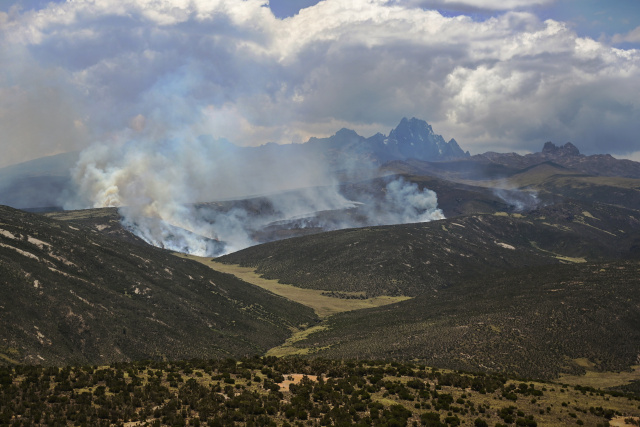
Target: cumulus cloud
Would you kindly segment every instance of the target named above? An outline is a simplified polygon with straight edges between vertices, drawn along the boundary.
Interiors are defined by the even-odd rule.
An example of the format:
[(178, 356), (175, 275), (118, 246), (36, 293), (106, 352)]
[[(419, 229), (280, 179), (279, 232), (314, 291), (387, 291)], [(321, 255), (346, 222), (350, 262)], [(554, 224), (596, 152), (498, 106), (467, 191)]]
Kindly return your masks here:
[[(455, 137), (466, 150), (537, 151), (544, 141), (574, 142), (584, 152), (629, 153), (639, 132), (640, 51), (614, 48), (606, 43), (579, 37), (562, 22), (540, 20), (526, 8), (549, 2), (542, 0), (491, 0), (391, 2), (386, 0), (322, 1), (282, 20), (275, 17), (264, 0), (94, 0), (53, 3), (42, 9), (4, 13), (0, 18), (0, 42), (4, 61), (0, 79), (0, 127), (11, 151), (3, 149), (4, 163), (85, 146), (89, 140), (108, 142), (126, 130), (159, 138), (178, 129), (193, 138), (206, 134), (245, 145), (306, 140), (310, 136), (326, 136), (345, 126), (363, 132), (386, 132), (404, 116), (424, 118), (448, 138)], [(448, 17), (427, 7), (465, 7), (499, 11), (496, 16), (480, 20), (463, 15)]]
[(617, 44), (625, 42), (636, 43), (640, 43), (640, 26), (639, 26), (625, 34), (615, 34), (612, 38), (612, 43)]

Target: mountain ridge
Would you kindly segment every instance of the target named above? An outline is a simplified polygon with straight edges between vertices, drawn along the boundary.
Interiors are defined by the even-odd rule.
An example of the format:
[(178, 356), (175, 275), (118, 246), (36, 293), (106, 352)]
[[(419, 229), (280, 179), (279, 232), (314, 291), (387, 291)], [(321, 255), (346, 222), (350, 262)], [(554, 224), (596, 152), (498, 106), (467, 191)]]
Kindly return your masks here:
[[(486, 152), (471, 156), (469, 152), (463, 150), (453, 137), (447, 142), (424, 120), (404, 117), (387, 135), (380, 133), (367, 137), (361, 136), (354, 130), (342, 128), (333, 135), (323, 138), (312, 137), (304, 143), (278, 144), (271, 142), (255, 147), (240, 147), (225, 139), (215, 139), (209, 135), (201, 135), (198, 140), (215, 148), (214, 152), (220, 154), (221, 161), (245, 166), (250, 170), (263, 163), (265, 158), (277, 163), (276, 168), (299, 164), (308, 164), (308, 158), (323, 165), (342, 181), (351, 181), (374, 175), (379, 168), (405, 172), (436, 173), (449, 165), (459, 164), (458, 168), (473, 170), (477, 178), (499, 177), (547, 161), (553, 161), (561, 166), (595, 176), (616, 176), (630, 178), (640, 178), (640, 163), (625, 159), (617, 159), (609, 154), (583, 155), (572, 142), (559, 147), (547, 141), (540, 152), (528, 154)], [(34, 160), (0, 168), (0, 204), (20, 208), (60, 209), (66, 198), (74, 194), (74, 186), (70, 172), (79, 156), (78, 151)]]
[(498, 164), (508, 167), (517, 168), (527, 168), (550, 160), (566, 168), (597, 176), (615, 176), (636, 179), (640, 178), (640, 162), (624, 159), (617, 159), (608, 154), (583, 155), (576, 146), (570, 142), (557, 147), (552, 141), (544, 144), (542, 150), (539, 152), (522, 155), (515, 153), (504, 153), (488, 152), (472, 156), (468, 160)]
[[(223, 168), (233, 164), (233, 169), (262, 170), (266, 158), (276, 170), (284, 169), (302, 176), (306, 174), (305, 165), (309, 164), (316, 169), (326, 168), (329, 175), (339, 174), (351, 179), (361, 173), (370, 174), (379, 166), (390, 161), (414, 158), (425, 161), (441, 161), (469, 157), (469, 153), (462, 150), (453, 138), (447, 143), (442, 136), (434, 133), (432, 127), (424, 120), (403, 118), (388, 136), (379, 133), (368, 138), (359, 135), (353, 130), (342, 128), (330, 137), (322, 138), (311, 137), (307, 142), (299, 144), (278, 144), (270, 142), (256, 147), (240, 147), (225, 139), (215, 139), (209, 135), (198, 136), (200, 142), (210, 147)], [(33, 160), (15, 165), (0, 168), (0, 204), (22, 209), (34, 208), (59, 207), (74, 194), (74, 184), (71, 172), (80, 155), (77, 151)]]

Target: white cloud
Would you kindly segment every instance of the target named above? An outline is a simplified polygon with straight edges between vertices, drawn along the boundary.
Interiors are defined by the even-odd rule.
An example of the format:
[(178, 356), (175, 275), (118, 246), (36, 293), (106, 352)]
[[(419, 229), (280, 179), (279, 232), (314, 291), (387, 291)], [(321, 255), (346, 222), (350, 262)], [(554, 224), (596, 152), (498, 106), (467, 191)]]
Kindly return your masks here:
[(640, 43), (640, 26), (639, 26), (625, 34), (615, 34), (612, 38), (612, 43), (617, 44), (625, 42), (636, 43)]
[[(0, 72), (0, 128), (3, 132), (18, 124), (11, 118), (20, 104), (25, 118), (59, 104), (56, 119), (31, 121), (32, 143), (22, 145), (22, 133), (12, 130), (14, 149), (1, 152), (6, 162), (42, 155), (87, 143), (88, 137), (107, 140), (125, 129), (134, 128), (149, 138), (181, 132), (208, 133), (247, 145), (275, 142), (303, 141), (310, 135), (325, 136), (344, 126), (364, 132), (388, 132), (404, 115), (425, 118), (446, 138), (455, 137), (463, 147), (477, 153), (488, 149), (536, 151), (545, 140), (572, 141), (583, 151), (628, 152), (640, 130), (638, 91), (640, 87), (640, 51), (616, 49), (595, 40), (580, 38), (560, 21), (540, 21), (532, 12), (510, 11), (480, 22), (466, 16), (446, 17), (437, 12), (382, 0), (322, 1), (284, 20), (276, 19), (262, 0), (239, 1), (223, 0), (92, 0), (52, 4), (43, 10), (0, 15), (0, 37), (3, 55), (13, 59)], [(454, 1), (459, 6), (501, 10), (522, 9), (546, 1)], [(43, 88), (26, 103), (22, 101), (36, 74)]]

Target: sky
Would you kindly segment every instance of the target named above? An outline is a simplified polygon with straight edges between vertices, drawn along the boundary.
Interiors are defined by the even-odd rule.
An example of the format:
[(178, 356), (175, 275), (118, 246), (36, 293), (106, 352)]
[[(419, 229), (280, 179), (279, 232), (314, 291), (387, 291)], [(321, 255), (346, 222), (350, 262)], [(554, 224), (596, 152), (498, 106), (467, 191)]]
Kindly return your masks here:
[(584, 154), (609, 153), (621, 158), (640, 158), (640, 0), (323, 0), (74, 0), (50, 2), (39, 0), (0, 0), (0, 167), (48, 155), (143, 138), (148, 141), (209, 135), (243, 145), (302, 142), (313, 136), (329, 136), (345, 126), (367, 137), (378, 132), (386, 134), (404, 117), (422, 118), (447, 139), (454, 138), (473, 154), (490, 151), (538, 152), (546, 141), (574, 143)]

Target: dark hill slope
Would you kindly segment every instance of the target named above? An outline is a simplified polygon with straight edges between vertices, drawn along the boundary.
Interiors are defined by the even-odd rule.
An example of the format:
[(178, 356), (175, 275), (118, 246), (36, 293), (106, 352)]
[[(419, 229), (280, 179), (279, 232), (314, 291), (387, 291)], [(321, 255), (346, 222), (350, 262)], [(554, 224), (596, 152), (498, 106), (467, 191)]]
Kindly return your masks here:
[(505, 178), (520, 171), (520, 168), (480, 160), (473, 158), (471, 159), (458, 159), (447, 161), (440, 161), (432, 162), (419, 160), (415, 159), (391, 161), (381, 166), (381, 170), (385, 172), (410, 174), (421, 176), (431, 176), (454, 181), (458, 180), (485, 180)]
[(640, 210), (640, 179), (615, 178), (603, 177), (559, 175), (550, 177), (539, 184), (536, 187), (548, 193), (559, 194), (588, 202), (596, 201), (617, 206), (621, 206), (636, 210)]
[(219, 258), (221, 262), (253, 267), (267, 278), (306, 288), (340, 291), (365, 292), (371, 295), (417, 295), (483, 275), (509, 269), (574, 261), (634, 257), (640, 256), (640, 223), (637, 212), (605, 205), (587, 205), (577, 202), (567, 202), (538, 209), (525, 215), (515, 214), (472, 215), (434, 222), (344, 230), (274, 242), (253, 247)]
[(370, 310), (342, 313), (329, 319), (326, 330), (310, 335), (306, 340), (295, 343), (297, 347), (310, 348), (314, 356), (357, 358), (421, 359), (434, 366), (457, 369), (506, 372), (522, 376), (551, 378), (562, 372), (579, 372), (583, 370), (575, 359), (584, 358), (595, 364), (595, 369), (620, 370), (638, 363), (640, 344), (640, 264), (636, 261), (618, 261), (610, 263), (540, 266), (488, 275), (403, 302)]
[(513, 153), (496, 153), (490, 152), (470, 157), (436, 162), (413, 159), (393, 161), (383, 165), (382, 170), (386, 172), (436, 177), (440, 179), (485, 187), (521, 189), (536, 191), (541, 195), (547, 196), (552, 195), (592, 202), (606, 203), (638, 210), (640, 206), (640, 163), (629, 160), (616, 159), (607, 154), (584, 156), (571, 142), (559, 147), (548, 141), (540, 152), (524, 155)]
[(586, 203), (604, 203), (636, 210), (640, 209), (640, 179), (591, 175), (561, 166), (553, 162), (549, 161), (531, 166), (514, 173), (507, 179), (489, 182), (494, 185), (505, 185), (516, 188), (538, 191), (539, 195), (553, 195), (580, 200)]
[[(551, 161), (546, 161), (518, 169), (504, 165), (473, 160), (462, 160), (446, 162), (424, 162), (412, 160), (404, 162), (390, 162), (381, 169), (387, 172), (420, 176), (420, 180), (426, 180), (430, 177), (436, 177), (450, 187), (455, 187), (455, 182), (467, 184), (467, 188), (486, 202), (492, 201), (486, 194), (495, 194), (494, 188), (522, 189), (533, 192), (544, 198), (565, 197), (584, 201), (588, 203), (598, 202), (640, 210), (640, 179), (614, 176), (599, 176), (566, 167)], [(444, 193), (438, 191), (439, 201)], [(484, 192), (478, 189), (484, 187)]]
[(56, 211), (43, 213), (44, 216), (56, 220), (67, 222), (73, 226), (91, 229), (107, 236), (113, 239), (121, 240), (126, 242), (143, 246), (149, 246), (146, 242), (136, 236), (125, 229), (122, 224), (122, 217), (116, 207), (106, 207), (100, 208), (65, 211)]
[(0, 206), (0, 359), (10, 362), (56, 364), (67, 363), (99, 363), (147, 358), (166, 358), (217, 357), (259, 354), (284, 341), (290, 334), (289, 328), (312, 321), (316, 318), (312, 310), (268, 293), (228, 275), (217, 273), (197, 263), (176, 257), (167, 251), (110, 237), (91, 227), (62, 222)]

